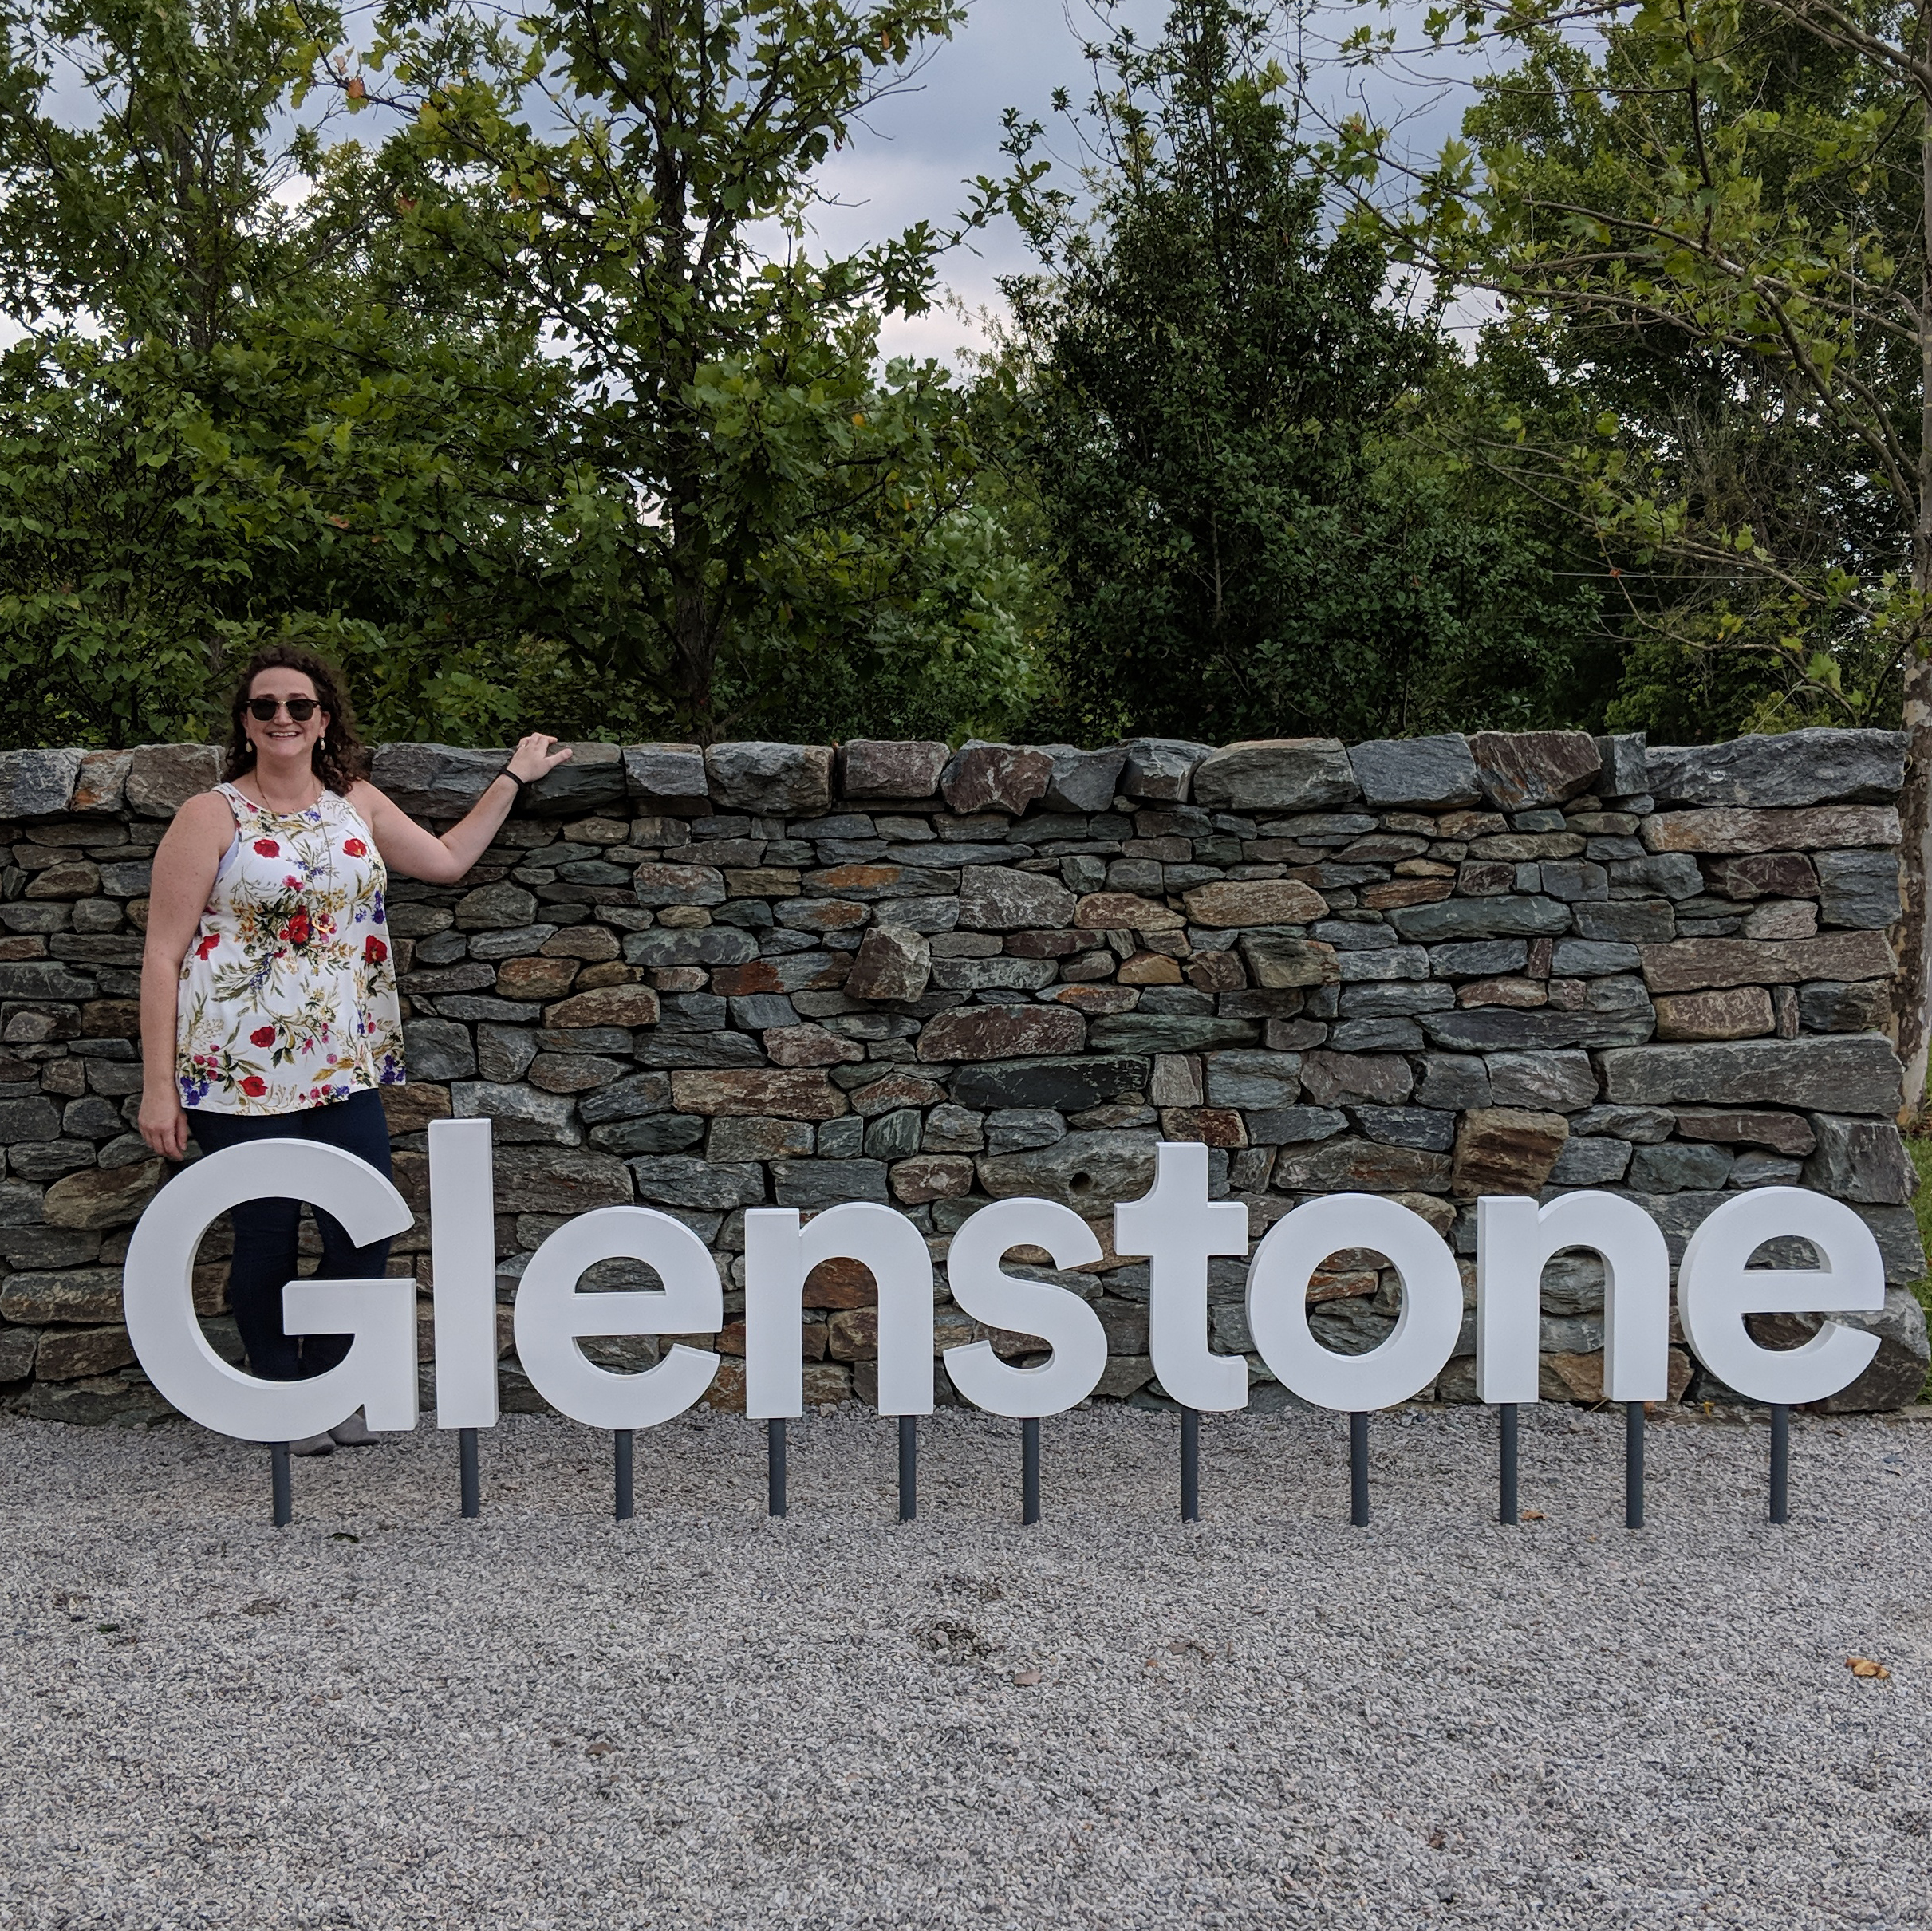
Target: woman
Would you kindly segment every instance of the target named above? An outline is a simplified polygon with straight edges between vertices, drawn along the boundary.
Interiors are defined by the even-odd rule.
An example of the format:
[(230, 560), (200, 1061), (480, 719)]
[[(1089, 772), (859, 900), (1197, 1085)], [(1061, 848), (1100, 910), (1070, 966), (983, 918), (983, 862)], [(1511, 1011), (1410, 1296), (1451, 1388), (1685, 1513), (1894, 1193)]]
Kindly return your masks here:
[[(345, 1149), (389, 1176), (389, 1140), (379, 1087), (404, 1079), (400, 1014), (384, 908), (388, 868), (435, 884), (458, 881), (486, 850), (524, 784), (539, 779), (572, 755), (545, 735), (526, 736), (467, 817), (439, 839), (416, 824), (363, 775), (368, 761), (336, 672), (305, 648), (280, 644), (257, 652), (234, 696), (226, 783), (183, 804), (155, 853), (141, 989), (144, 1086), (139, 1129), (148, 1146), (172, 1161), (183, 1158), (191, 1133), (204, 1154), (260, 1137), (307, 1138)], [(229, 1298), (253, 1373), (272, 1380), (304, 1379), (337, 1365), (351, 1345), (349, 1336), (291, 1337), (283, 1330), (282, 1289), (296, 1274), (300, 1203), (261, 1199), (235, 1208)], [(389, 1243), (355, 1247), (336, 1220), (317, 1211), (324, 1278), (366, 1279), (384, 1275)], [(334, 1431), (290, 1444), (300, 1453), (320, 1453), (375, 1440), (359, 1413)]]

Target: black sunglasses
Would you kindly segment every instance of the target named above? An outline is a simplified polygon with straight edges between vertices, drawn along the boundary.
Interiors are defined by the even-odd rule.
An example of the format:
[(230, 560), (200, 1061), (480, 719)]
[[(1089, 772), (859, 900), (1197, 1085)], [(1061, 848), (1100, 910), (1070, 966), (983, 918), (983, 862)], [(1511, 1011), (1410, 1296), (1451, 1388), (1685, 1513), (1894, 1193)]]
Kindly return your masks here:
[(247, 700), (246, 707), (250, 715), (257, 721), (272, 722), (279, 710), (285, 708), (290, 719), (298, 723), (308, 721), (320, 707), (318, 699), (294, 697), (286, 700), (270, 698), (258, 698)]

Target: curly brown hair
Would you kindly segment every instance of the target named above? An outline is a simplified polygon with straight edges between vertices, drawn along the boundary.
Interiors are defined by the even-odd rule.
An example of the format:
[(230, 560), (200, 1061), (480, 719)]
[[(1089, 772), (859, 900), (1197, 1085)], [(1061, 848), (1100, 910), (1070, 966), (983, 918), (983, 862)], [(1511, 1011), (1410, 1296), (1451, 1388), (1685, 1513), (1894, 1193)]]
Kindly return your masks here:
[(328, 720), (325, 731), (312, 751), (312, 770), (328, 789), (341, 795), (368, 773), (369, 756), (358, 735), (353, 711), (339, 671), (325, 658), (298, 644), (271, 644), (255, 652), (243, 668), (231, 702), (231, 735), (227, 755), (225, 776), (230, 782), (254, 769), (257, 758), (245, 728), (246, 708), (254, 679), (265, 670), (285, 668), (309, 677)]

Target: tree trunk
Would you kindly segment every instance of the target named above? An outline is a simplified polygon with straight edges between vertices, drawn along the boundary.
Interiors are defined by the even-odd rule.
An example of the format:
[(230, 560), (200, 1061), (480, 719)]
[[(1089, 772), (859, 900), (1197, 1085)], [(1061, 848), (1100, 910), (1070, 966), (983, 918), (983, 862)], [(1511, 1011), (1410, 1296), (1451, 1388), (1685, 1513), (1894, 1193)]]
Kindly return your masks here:
[[(1916, 1114), (1924, 1101), (1932, 1024), (1928, 1017), (1928, 995), (1932, 988), (1932, 920), (1928, 919), (1928, 880), (1932, 878), (1932, 660), (1926, 652), (1922, 613), (1918, 644), (1907, 659), (1904, 677), (1903, 723), (1909, 739), (1906, 779), (1902, 801), (1903, 916), (1898, 940), (1900, 972), (1894, 987), (1898, 1048), (1905, 1067), (1904, 1113)], [(1922, 244), (1925, 248), (1918, 318), (1921, 354), (1921, 424), (1918, 476), (1918, 502), (1912, 556), (1912, 583), (1922, 614), (1932, 601), (1932, 99), (1922, 105)]]

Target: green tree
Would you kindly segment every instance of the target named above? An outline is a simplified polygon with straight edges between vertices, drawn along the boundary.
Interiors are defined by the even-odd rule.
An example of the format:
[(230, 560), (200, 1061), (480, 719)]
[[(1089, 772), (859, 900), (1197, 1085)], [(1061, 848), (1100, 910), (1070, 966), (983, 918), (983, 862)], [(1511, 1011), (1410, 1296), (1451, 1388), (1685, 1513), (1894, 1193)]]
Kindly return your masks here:
[(430, 184), (407, 218), (415, 254), (454, 263), (509, 315), (538, 318), (573, 380), (552, 459), (583, 486), (559, 497), (556, 534), (610, 678), (669, 690), (683, 725), (700, 735), (784, 711), (785, 696), (843, 681), (912, 691), (929, 659), (991, 691), (1023, 686), (1020, 627), (996, 606), (1025, 574), (972, 495), (976, 458), (964, 402), (936, 364), (877, 363), (879, 321), (929, 305), (942, 240), (925, 223), (850, 256), (816, 259), (806, 246), (814, 171), (865, 108), (955, 26), (956, 0), (900, 0), (859, 6), (798, 0), (588, 0), (505, 16), (397, 4), (364, 69), (317, 68), (356, 105), (384, 105), (402, 116), (392, 144)]
[(1063, 640), (1057, 656), (1066, 730), (1090, 735), (1141, 729), (1215, 739), (1279, 732), (1406, 733), (1453, 722), (1542, 723), (1567, 701), (1567, 634), (1585, 613), (1521, 510), (1500, 503), (1478, 471), (1431, 462), (1406, 431), (1426, 395), (1457, 379), (1432, 309), (1389, 284), (1386, 254), (1372, 238), (1331, 234), (1322, 184), (1306, 164), (1289, 78), (1266, 54), (1268, 18), (1226, 0), (1181, 0), (1157, 42), (1145, 49), (1125, 31), (1092, 53), (1102, 69), (1085, 199), (1054, 183), (1030, 157), (1039, 129), (1009, 120), (1015, 171), (1007, 197), (1043, 262), (1043, 273), (1007, 285), (1015, 321), (1012, 378), (1025, 398), (1042, 512), (1063, 580)]

